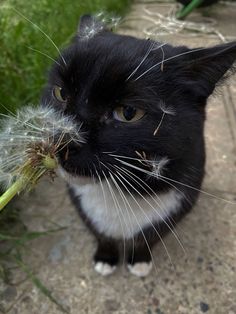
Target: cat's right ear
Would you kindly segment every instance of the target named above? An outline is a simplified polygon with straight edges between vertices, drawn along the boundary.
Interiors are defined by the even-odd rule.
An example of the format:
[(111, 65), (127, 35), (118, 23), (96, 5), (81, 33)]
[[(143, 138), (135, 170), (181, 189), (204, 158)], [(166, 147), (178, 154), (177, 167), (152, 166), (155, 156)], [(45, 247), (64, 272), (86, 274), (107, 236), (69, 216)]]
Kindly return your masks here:
[(105, 24), (104, 24), (95, 17), (90, 15), (83, 15), (80, 19), (78, 30), (77, 35), (78, 33), (78, 37), (82, 40), (86, 40), (90, 39), (94, 37), (98, 34), (108, 31)]

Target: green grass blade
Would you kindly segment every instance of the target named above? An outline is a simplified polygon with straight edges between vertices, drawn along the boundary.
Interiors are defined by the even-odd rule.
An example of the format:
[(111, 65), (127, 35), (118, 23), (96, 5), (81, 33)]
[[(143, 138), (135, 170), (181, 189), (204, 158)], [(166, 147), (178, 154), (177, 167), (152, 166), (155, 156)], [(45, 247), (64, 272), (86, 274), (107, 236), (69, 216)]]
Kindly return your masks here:
[(22, 270), (26, 273), (28, 277), (32, 282), (39, 290), (40, 292), (48, 298), (55, 304), (57, 305), (60, 310), (64, 313), (68, 313), (69, 314), (69, 312), (56, 298), (52, 296), (52, 291), (49, 290), (42, 282), (38, 277), (34, 275), (29, 266), (23, 262), (21, 258), (17, 255), (14, 256), (15, 261)]

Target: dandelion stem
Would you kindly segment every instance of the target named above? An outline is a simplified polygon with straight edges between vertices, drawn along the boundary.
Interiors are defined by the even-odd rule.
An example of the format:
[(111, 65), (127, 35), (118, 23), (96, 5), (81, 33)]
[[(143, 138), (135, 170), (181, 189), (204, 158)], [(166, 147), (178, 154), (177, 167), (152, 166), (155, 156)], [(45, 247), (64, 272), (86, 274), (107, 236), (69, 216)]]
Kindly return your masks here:
[(29, 184), (29, 182), (32, 186), (36, 184), (39, 179), (46, 173), (53, 170), (57, 167), (57, 163), (56, 159), (55, 159), (49, 155), (43, 155), (42, 157), (41, 164), (37, 167), (33, 167), (27, 163), (22, 167), (21, 174), (19, 178), (5, 191), (3, 195), (0, 196), (0, 211), (11, 201), (14, 196), (24, 190)]
[(26, 184), (26, 183), (25, 179), (21, 177), (13, 184), (9, 187), (1, 197), (0, 195), (0, 211), (7, 205), (16, 194), (23, 190)]

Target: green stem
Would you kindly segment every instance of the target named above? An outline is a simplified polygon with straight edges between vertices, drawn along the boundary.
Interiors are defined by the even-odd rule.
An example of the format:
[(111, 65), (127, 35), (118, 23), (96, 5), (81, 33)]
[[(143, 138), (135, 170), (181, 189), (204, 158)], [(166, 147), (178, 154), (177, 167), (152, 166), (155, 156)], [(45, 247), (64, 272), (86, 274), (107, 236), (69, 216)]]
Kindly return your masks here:
[(30, 185), (35, 185), (40, 178), (49, 170), (53, 170), (57, 167), (57, 163), (56, 160), (49, 155), (45, 155), (42, 161), (41, 165), (42, 169), (38, 168), (39, 169), (34, 169), (33, 167), (28, 164), (25, 165), (22, 172), (21, 176), (6, 190), (4, 194), (0, 196), (0, 211), (10, 202), (15, 195), (25, 189), (30, 182), (32, 184)]
[(188, 5), (183, 7), (178, 13), (177, 11), (176, 17), (179, 19), (184, 19), (187, 15), (191, 13), (193, 9), (199, 6), (200, 6), (203, 1), (204, 0), (192, 0)]
[(14, 196), (22, 190), (23, 190), (26, 184), (26, 180), (22, 179), (24, 178), (19, 178), (4, 194), (0, 196), (0, 211), (9, 203)]

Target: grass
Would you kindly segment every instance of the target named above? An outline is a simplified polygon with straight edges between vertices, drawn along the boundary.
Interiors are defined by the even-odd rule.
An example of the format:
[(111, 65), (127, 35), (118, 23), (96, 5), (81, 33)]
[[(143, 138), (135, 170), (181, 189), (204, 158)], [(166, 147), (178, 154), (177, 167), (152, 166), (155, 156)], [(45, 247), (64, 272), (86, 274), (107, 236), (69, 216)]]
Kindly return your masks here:
[[(40, 27), (54, 42), (61, 49), (67, 45), (77, 29), (80, 15), (87, 13), (96, 13), (104, 11), (117, 16), (123, 15), (129, 7), (131, 0), (88, 0), (80, 1), (58, 0), (36, 0), (32, 1), (24, 0), (1, 0), (0, 5), (0, 95), (0, 113), (13, 112), (22, 106), (29, 104), (38, 104), (42, 89), (46, 81), (47, 70), (52, 63), (50, 59), (35, 51), (29, 48), (30, 47), (48, 55), (52, 58), (57, 57), (58, 53), (50, 41), (35, 26), (20, 15), (22, 14), (28, 19)], [(52, 295), (52, 293), (40, 280), (34, 273), (24, 260), (24, 256), (30, 252), (29, 248), (34, 244), (30, 243), (35, 239), (44, 236), (62, 229), (60, 228), (43, 232), (29, 232), (21, 219), (19, 211), (11, 206), (0, 213), (0, 280), (3, 280), (6, 284), (11, 285), (11, 270), (17, 268), (24, 272), (27, 278), (32, 281), (39, 290), (53, 302), (57, 304), (62, 311), (66, 311)], [(15, 11), (16, 9), (20, 14)]]
[[(59, 48), (65, 47), (77, 30), (79, 18), (82, 14), (89, 13), (96, 13), (103, 11), (117, 15), (122, 15), (127, 9), (131, 0), (90, 0), (80, 1), (58, 0), (51, 1), (47, 0), (37, 0), (33, 1), (21, 0), (2, 0), (0, 4), (0, 45), (1, 49), (0, 54), (0, 100), (1, 104), (13, 111), (20, 106), (28, 104), (37, 104), (40, 98), (40, 95), (45, 82), (47, 70), (53, 61), (39, 53), (30, 49), (30, 47), (48, 55), (54, 59), (58, 54), (55, 48), (45, 36), (35, 27), (12, 9), (14, 8), (40, 27), (44, 32), (50, 36)], [(0, 111), (4, 111), (3, 106)]]

